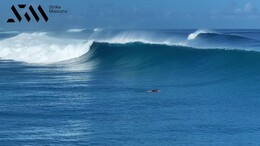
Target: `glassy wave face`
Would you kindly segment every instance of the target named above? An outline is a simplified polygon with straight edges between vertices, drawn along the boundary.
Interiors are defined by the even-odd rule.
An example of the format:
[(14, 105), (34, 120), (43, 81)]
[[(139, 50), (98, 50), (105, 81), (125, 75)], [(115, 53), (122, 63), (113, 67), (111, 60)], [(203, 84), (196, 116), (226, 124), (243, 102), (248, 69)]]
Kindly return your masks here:
[(0, 32), (0, 145), (61, 145), (65, 144), (72, 145), (255, 145), (259, 144), (260, 114), (260, 30), (115, 30), (74, 28), (61, 32)]

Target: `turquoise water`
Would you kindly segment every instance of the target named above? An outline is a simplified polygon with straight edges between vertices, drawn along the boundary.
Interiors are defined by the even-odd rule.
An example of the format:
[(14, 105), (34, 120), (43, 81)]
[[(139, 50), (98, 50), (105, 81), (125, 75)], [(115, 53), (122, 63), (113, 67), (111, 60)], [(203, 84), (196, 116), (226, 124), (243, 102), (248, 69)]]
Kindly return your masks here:
[[(194, 37), (188, 37), (196, 30), (146, 30), (142, 31), (124, 30), (102, 30), (102, 32), (94, 32), (87, 30), (75, 33), (63, 32), (49, 32), (45, 34), (27, 32), (13, 35), (2, 33), (0, 43), (0, 58), (0, 112), (0, 145), (258, 145), (260, 133), (260, 75), (259, 30), (216, 30), (209, 32), (199, 33)], [(159, 89), (160, 93), (147, 93), (153, 89)], [(85, 43), (92, 41), (88, 47), (82, 45), (81, 40)], [(19, 41), (14, 41), (13, 46), (8, 43), (14, 39)], [(60, 48), (61, 55), (54, 51)], [(66, 52), (73, 55), (68, 58)], [(46, 46), (53, 49), (46, 51)], [(80, 50), (86, 47), (85, 52)], [(74, 52), (83, 52), (75, 55)], [(65, 53), (61, 48), (66, 48)], [(18, 50), (24, 47), (24, 51)], [(69, 48), (75, 48), (72, 52)], [(55, 62), (47, 62), (52, 59)]]

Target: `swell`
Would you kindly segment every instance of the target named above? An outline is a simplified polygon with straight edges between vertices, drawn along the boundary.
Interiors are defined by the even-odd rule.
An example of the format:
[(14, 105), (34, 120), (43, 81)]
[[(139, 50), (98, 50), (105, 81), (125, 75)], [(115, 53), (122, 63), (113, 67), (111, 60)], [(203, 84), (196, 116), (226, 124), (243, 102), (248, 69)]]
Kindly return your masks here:
[(79, 66), (83, 64), (88, 65), (92, 65), (91, 69), (97, 71), (118, 71), (122, 70), (133, 71), (144, 71), (149, 73), (149, 74), (166, 72), (169, 73), (176, 73), (185, 74), (189, 75), (197, 73), (209, 73), (214, 74), (223, 73), (233, 75), (231, 74), (249, 73), (258, 74), (260, 71), (260, 53), (253, 51), (234, 50), (212, 49), (201, 49), (189, 47), (179, 46), (174, 46), (155, 44), (146, 44), (138, 42), (132, 43), (121, 44), (117, 44), (94, 42), (90, 48), (89, 52), (78, 58), (69, 61), (72, 66)]
[(198, 46), (215, 47), (219, 48), (223, 47), (227, 47), (235, 49), (239, 49), (252, 50), (259, 51), (260, 45), (260, 41), (252, 38), (248, 38), (246, 37), (233, 34), (223, 34), (209, 31), (199, 30), (195, 32), (190, 34), (187, 39), (189, 41), (189, 45)]

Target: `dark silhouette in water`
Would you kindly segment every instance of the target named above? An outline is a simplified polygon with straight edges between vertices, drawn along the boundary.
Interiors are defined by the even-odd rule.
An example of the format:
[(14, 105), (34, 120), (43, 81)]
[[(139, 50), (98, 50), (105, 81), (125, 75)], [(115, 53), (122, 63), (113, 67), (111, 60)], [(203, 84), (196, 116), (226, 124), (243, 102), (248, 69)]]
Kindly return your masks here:
[(152, 89), (154, 90), (149, 90), (146, 92), (151, 93), (159, 93), (161, 91), (158, 89)]

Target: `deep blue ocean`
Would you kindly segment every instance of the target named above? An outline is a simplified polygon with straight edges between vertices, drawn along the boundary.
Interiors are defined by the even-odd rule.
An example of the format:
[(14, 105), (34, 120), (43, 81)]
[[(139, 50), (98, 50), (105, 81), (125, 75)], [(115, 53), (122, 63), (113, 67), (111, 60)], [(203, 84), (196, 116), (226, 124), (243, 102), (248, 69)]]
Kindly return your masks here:
[[(260, 145), (260, 30), (119, 30), (91, 29), (73, 29), (65, 31), (37, 32), (16, 32), (0, 31), (0, 146), (10, 146), (67, 145), (182, 145), (196, 145), (201, 146), (218, 145), (229, 146)], [(161, 92), (149, 92), (155, 89)]]

